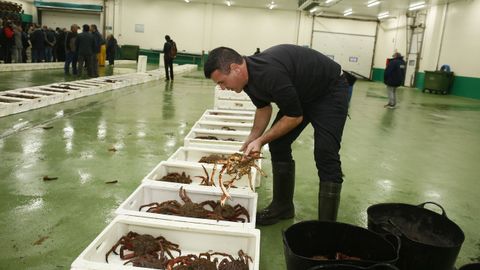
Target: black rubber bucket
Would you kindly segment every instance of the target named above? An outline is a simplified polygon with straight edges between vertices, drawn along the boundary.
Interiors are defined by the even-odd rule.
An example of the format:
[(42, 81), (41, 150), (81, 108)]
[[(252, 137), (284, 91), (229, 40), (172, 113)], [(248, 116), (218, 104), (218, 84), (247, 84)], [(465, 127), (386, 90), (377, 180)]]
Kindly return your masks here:
[[(293, 225), (283, 231), (283, 240), (286, 263), (288, 270), (305, 270), (315, 266), (326, 265), (351, 265), (367, 267), (380, 263), (394, 263), (398, 257), (398, 248), (399, 242), (397, 238), (387, 239), (388, 238), (363, 228), (343, 223), (313, 220), (300, 222)], [(343, 254), (342, 259), (334, 259), (338, 253)], [(320, 258), (317, 256), (325, 256), (321, 260), (313, 258)], [(346, 259), (346, 256), (356, 258)]]
[[(432, 202), (426, 202), (416, 206), (414, 205), (395, 203), (388, 203), (372, 205), (367, 209), (368, 219), (368, 228), (375, 232), (382, 233), (388, 232), (393, 233), (399, 236), (402, 244), (400, 250), (397, 266), (402, 270), (424, 270), (428, 269), (441, 270), (452, 270), (464, 239), (464, 233), (457, 224), (447, 218), (445, 211), (439, 204)], [(442, 214), (424, 208), (425, 204), (433, 204), (441, 208)]]
[(467, 264), (462, 266), (462, 267), (459, 268), (459, 270), (480, 270), (480, 263), (470, 263), (472, 264)]
[(398, 270), (398, 268), (392, 265), (388, 264), (378, 264), (367, 267), (358, 266), (352, 265), (345, 265), (338, 264), (334, 265), (323, 265), (315, 266), (307, 270)]

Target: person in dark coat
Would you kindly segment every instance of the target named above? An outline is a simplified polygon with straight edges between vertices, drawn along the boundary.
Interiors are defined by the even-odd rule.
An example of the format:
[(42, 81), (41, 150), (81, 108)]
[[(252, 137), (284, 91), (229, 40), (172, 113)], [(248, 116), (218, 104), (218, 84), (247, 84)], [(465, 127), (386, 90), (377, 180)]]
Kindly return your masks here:
[(43, 30), (45, 34), (45, 61), (47, 62), (51, 62), (55, 60), (53, 54), (53, 50), (55, 46), (56, 42), (55, 33), (53, 30), (54, 29), (48, 28), (45, 24), (43, 27)]
[(392, 59), (390, 59), (384, 73), (384, 82), (387, 86), (388, 96), (389, 101), (384, 107), (392, 109), (396, 108), (396, 88), (404, 84), (406, 68), (406, 64), (401, 54), (397, 52), (394, 54)]
[(54, 54), (56, 61), (60, 62), (64, 62), (66, 60), (65, 49), (65, 44), (66, 32), (67, 32), (65, 28), (63, 29), (57, 27), (55, 33), (56, 42), (54, 50)]
[(30, 35), (30, 41), (32, 45), (32, 61), (33, 63), (38, 62), (42, 62), (45, 58), (45, 34), (42, 30), (39, 25), (35, 24), (33, 32)]
[(94, 77), (92, 62), (94, 52), (95, 48), (95, 40), (92, 34), (89, 32), (90, 28), (88, 24), (84, 24), (82, 27), (83, 32), (78, 35), (75, 42), (75, 47), (77, 52), (78, 60), (77, 64), (78, 76), (82, 76), (84, 65), (85, 63), (87, 67), (88, 77)]
[(4, 26), (3, 29), (2, 37), (3, 41), (2, 43), (3, 57), (4, 63), (12, 63), (12, 50), (15, 44), (14, 33), (13, 24), (11, 21), (7, 21)]
[(65, 58), (64, 73), (67, 75), (71, 74), (70, 73), (69, 69), (70, 63), (72, 66), (72, 73), (73, 75), (77, 75), (77, 55), (76, 48), (75, 46), (79, 28), (77, 24), (73, 24), (72, 26), (71, 24), (71, 31), (66, 32), (66, 36), (64, 44)]
[(102, 36), (98, 30), (96, 25), (94, 24), (90, 25), (90, 30), (94, 39), (94, 48), (92, 58), (92, 65), (94, 77), (98, 77), (99, 76), (99, 72), (98, 71), (99, 65), (98, 60), (101, 49), (101, 46), (105, 44), (105, 42)]
[(108, 62), (109, 60), (109, 65), (114, 65), (115, 55), (116, 53), (117, 41), (111, 33), (107, 38), (106, 51), (106, 55)]
[(22, 33), (22, 45), (23, 43), (22, 52), (22, 61), (23, 63), (27, 63), (28, 59), (27, 54), (27, 48), (30, 47), (28, 32), (24, 31)]
[(166, 77), (166, 81), (170, 80), (171, 78), (172, 82), (174, 80), (173, 67), (173, 60), (175, 56), (173, 55), (172, 54), (172, 49), (174, 42), (170, 37), (171, 36), (167, 35), (165, 37), (166, 43), (165, 41), (163, 49), (164, 57), (164, 62)]
[[(320, 180), (318, 198), (318, 220), (336, 221), (343, 179), (339, 151), (348, 109), (348, 84), (340, 65), (316, 50), (294, 45), (285, 44), (272, 47), (255, 56), (242, 56), (233, 49), (225, 47), (219, 47), (210, 52), (204, 67), (205, 77), (210, 78), (224, 90), (230, 90), (239, 93), (243, 91), (249, 96), (256, 108), (253, 127), (240, 150), (246, 156), (259, 151), (263, 145), (268, 144), (272, 161), (273, 183), (273, 199), (270, 205), (257, 213), (256, 222), (260, 225), (269, 225), (277, 223), (282, 219), (294, 218), (295, 210), (293, 200), (295, 181), (295, 163), (293, 159), (291, 145), (310, 123), (314, 130), (314, 154), (318, 175)], [(279, 110), (271, 127), (266, 132), (272, 113), (272, 102), (278, 106)]]

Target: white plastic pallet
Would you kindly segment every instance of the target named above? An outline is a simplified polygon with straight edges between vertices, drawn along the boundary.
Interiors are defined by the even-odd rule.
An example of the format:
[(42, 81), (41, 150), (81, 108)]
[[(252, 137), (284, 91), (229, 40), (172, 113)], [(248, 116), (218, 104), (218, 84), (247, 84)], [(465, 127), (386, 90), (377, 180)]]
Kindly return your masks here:
[(154, 219), (126, 216), (121, 215), (116, 217), (86, 248), (75, 260), (71, 265), (71, 269), (82, 270), (145, 269), (144, 268), (122, 265), (126, 262), (121, 260), (119, 256), (112, 253), (108, 256), (109, 264), (105, 260), (105, 255), (120, 238), (131, 231), (141, 234), (149, 234), (155, 237), (163, 236), (169, 241), (178, 244), (182, 251), (182, 255), (191, 254), (199, 254), (204, 252), (213, 251), (224, 252), (237, 257), (238, 250), (242, 250), (252, 258), (253, 262), (249, 262), (249, 269), (259, 270), (260, 242), (260, 231), (257, 229), (252, 229), (228, 227), (223, 227), (201, 224), (196, 224), (163, 220), (161, 223)]
[[(210, 177), (214, 166), (213, 164), (203, 164), (199, 163), (174, 160), (162, 161), (141, 181), (153, 181), (158, 183), (162, 183), (162, 185), (168, 185), (178, 187), (181, 185), (189, 185), (187, 184), (182, 184), (163, 181), (160, 181), (161, 178), (169, 173), (180, 173), (185, 172), (186, 175), (190, 175), (192, 182), (190, 185), (200, 186), (202, 180), (195, 176), (205, 176), (205, 174), (202, 165), (206, 168)], [(237, 188), (232, 188), (228, 191), (231, 193), (240, 192), (253, 192), (248, 183), (248, 176), (246, 174), (234, 183)], [(218, 184), (218, 173), (223, 166), (217, 165), (217, 170), (213, 176), (213, 180), (216, 186), (206, 186), (205, 188), (213, 190), (220, 191), (220, 188)], [(252, 169), (252, 181), (255, 181), (257, 172), (255, 169)], [(221, 177), (224, 181), (228, 181), (232, 177), (225, 175)]]
[[(165, 76), (163, 70), (154, 70), (146, 73), (136, 73), (112, 76), (83, 80), (50, 84), (42, 86), (36, 86), (0, 92), (0, 117), (23, 112), (70, 100), (103, 92), (160, 79)], [(182, 65), (175, 68), (175, 74), (178, 74), (196, 69), (197, 65)], [(72, 89), (61, 89), (54, 86), (69, 85)]]
[[(162, 185), (163, 182), (152, 183), (149, 181), (141, 184), (119, 207), (115, 213), (119, 215), (140, 216), (138, 217), (153, 218), (163, 220), (169, 220), (194, 223), (236, 227), (255, 228), (256, 211), (257, 203), (257, 194), (252, 192), (239, 192), (231, 193), (231, 199), (227, 203), (233, 206), (238, 204), (247, 209), (249, 216), (249, 222), (244, 215), (239, 217), (246, 219), (245, 223), (241, 222), (227, 221), (187, 217), (146, 212), (148, 206), (139, 211), (140, 206), (155, 202), (160, 203), (170, 200), (176, 200), (182, 204), (184, 203), (179, 195), (180, 186)], [(183, 187), (187, 195), (194, 203), (198, 203), (211, 200), (216, 202), (221, 198), (222, 192), (201, 186), (185, 185)], [(206, 209), (211, 210), (210, 206), (206, 206)]]
[[(229, 155), (239, 152), (234, 150), (220, 149), (205, 148), (197, 147), (191, 147), (185, 146), (180, 148), (168, 158), (168, 161), (185, 162), (197, 164), (202, 157), (207, 156), (212, 154), (223, 155)], [(255, 187), (259, 187), (261, 183), (261, 174), (254, 168), (252, 168), (252, 176), (255, 181)], [(262, 166), (262, 161), (263, 160), (259, 159), (255, 161), (257, 165), (260, 169)], [(222, 165), (217, 165), (217, 170), (221, 169)], [(211, 165), (206, 163), (201, 163), (205, 165)]]
[[(192, 146), (221, 149), (226, 149), (238, 151), (246, 140), (250, 132), (244, 131), (211, 130), (205, 129), (198, 129), (192, 128), (184, 139), (184, 146)], [(206, 139), (196, 138), (199, 136), (215, 136), (218, 140), (210, 139)]]

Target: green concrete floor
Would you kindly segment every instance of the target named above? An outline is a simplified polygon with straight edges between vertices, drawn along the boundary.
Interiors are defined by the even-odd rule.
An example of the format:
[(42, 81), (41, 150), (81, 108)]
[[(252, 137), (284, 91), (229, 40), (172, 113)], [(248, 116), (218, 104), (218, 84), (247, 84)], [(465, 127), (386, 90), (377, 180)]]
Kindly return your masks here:
[[(68, 269), (72, 262), (114, 217), (114, 211), (139, 184), (141, 179), (159, 162), (166, 159), (179, 147), (183, 145), (183, 138), (205, 110), (213, 107), (213, 83), (203, 78), (201, 71), (177, 77), (173, 85), (160, 81), (122, 89), (7, 117), (0, 119), (0, 239), (2, 246), (0, 269)], [(466, 237), (456, 265), (480, 260), (479, 204), (480, 116), (480, 100), (424, 94), (417, 90), (403, 88), (398, 91), (399, 107), (394, 110), (383, 109), (386, 99), (385, 87), (381, 83), (358, 82), (355, 88), (350, 111), (351, 119), (347, 120), (341, 152), (345, 177), (339, 216), (339, 221), (366, 227), (366, 208), (373, 204), (385, 202), (401, 202), (415, 204), (433, 200), (444, 206), (448, 216), (464, 230)], [(297, 181), (295, 193), (296, 217), (273, 226), (261, 228), (261, 249), (260, 270), (285, 269), (281, 230), (298, 221), (316, 218), (318, 181), (312, 153), (313, 137), (311, 128), (307, 128), (294, 144), (294, 153), (297, 164)], [(265, 178), (259, 191), (259, 208), (266, 206), (271, 198), (271, 179)], [(270, 176), (270, 162), (266, 158), (264, 168)], [(46, 175), (59, 179), (46, 182), (41, 179)], [(115, 153), (107, 151), (113, 145), (119, 150)], [(118, 184), (104, 184), (116, 179)], [(54, 126), (46, 130), (41, 126)]]

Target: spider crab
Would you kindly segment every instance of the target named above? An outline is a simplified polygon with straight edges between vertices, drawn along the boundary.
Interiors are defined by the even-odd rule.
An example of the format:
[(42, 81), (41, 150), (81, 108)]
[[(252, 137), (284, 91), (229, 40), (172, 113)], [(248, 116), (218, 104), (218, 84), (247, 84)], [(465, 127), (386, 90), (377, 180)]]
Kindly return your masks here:
[(177, 183), (183, 183), (188, 184), (192, 183), (192, 178), (191, 180), (190, 175), (186, 175), (186, 173), (184, 172), (180, 173), (182, 174), (175, 172), (171, 172), (173, 173), (169, 173), (161, 178), (160, 181), (172, 182)]
[[(219, 185), (222, 190), (223, 194), (220, 201), (223, 206), (225, 201), (231, 198), (230, 194), (228, 193), (228, 189), (232, 186), (235, 181), (246, 175), (248, 176), (248, 182), (250, 187), (253, 192), (254, 190), (254, 186), (251, 171), (252, 167), (256, 168), (261, 175), (265, 177), (267, 176), (263, 171), (255, 162), (256, 160), (261, 159), (260, 152), (256, 151), (251, 153), (247, 156), (245, 156), (241, 153), (234, 153), (227, 157), (226, 161), (219, 172), (219, 178), (218, 176)], [(233, 177), (224, 184), (222, 178), (223, 172)]]
[(168, 270), (217, 270), (218, 259), (216, 258), (212, 260), (211, 254), (212, 256), (216, 253), (211, 253), (205, 252), (207, 253), (202, 253), (197, 256), (193, 254), (178, 257), (174, 259), (168, 261), (166, 268)]
[(219, 265), (218, 266), (218, 270), (248, 270), (249, 268), (249, 261), (253, 262), (252, 258), (245, 253), (244, 254), (243, 250), (239, 250), (238, 253), (239, 258), (235, 259), (234, 260), (233, 256), (226, 254), (226, 258), (220, 261)]
[[(237, 222), (240, 221), (245, 224), (245, 221), (250, 222), (250, 217), (247, 209), (242, 206), (243, 205), (238, 204), (234, 206), (227, 204), (222, 205), (220, 201), (214, 202), (216, 201), (205, 201), (204, 203), (210, 206), (213, 210), (208, 216), (209, 218), (218, 220), (224, 220)], [(246, 217), (246, 219), (242, 217), (242, 215)]]
[[(143, 256), (148, 260), (152, 257), (158, 258), (158, 251), (165, 252), (172, 258), (174, 257), (171, 252), (171, 250), (175, 251), (181, 254), (178, 244), (175, 244), (166, 240), (164, 237), (160, 236), (155, 238), (151, 235), (147, 234), (140, 234), (130, 231), (126, 235), (121, 237), (112, 247), (106, 254), (105, 259), (108, 264), (108, 257), (112, 252), (117, 255), (119, 255), (121, 259), (126, 260), (130, 260), (135, 263), (137, 262), (136, 258)], [(132, 251), (132, 253), (126, 254), (125, 253), (126, 250)], [(116, 251), (116, 249), (120, 246), (119, 254)]]
[(184, 205), (175, 200), (171, 200), (160, 203), (156, 202), (140, 206), (139, 211), (148, 206), (147, 212), (155, 213), (160, 214), (167, 214), (187, 217), (202, 218), (206, 218), (211, 211), (204, 209), (205, 203), (193, 203), (191, 199), (187, 195), (185, 190), (180, 186), (179, 195), (184, 203)]

